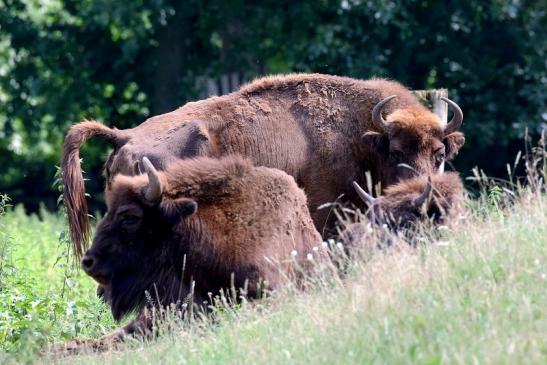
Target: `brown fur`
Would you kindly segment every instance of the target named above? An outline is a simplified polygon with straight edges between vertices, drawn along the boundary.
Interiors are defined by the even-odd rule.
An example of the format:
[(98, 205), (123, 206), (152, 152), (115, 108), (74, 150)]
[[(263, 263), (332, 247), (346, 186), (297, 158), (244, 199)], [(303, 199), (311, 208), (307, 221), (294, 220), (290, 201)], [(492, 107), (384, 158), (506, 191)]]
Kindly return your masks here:
[[(318, 74), (297, 74), (264, 77), (242, 87), (240, 91), (227, 95), (189, 103), (172, 112), (153, 117), (133, 129), (116, 132), (128, 137), (127, 143), (117, 147), (106, 163), (107, 177), (120, 173), (130, 175), (137, 173), (136, 164), (147, 155), (158, 169), (163, 169), (173, 160), (204, 155), (216, 157), (232, 154), (240, 154), (248, 158), (256, 165), (278, 168), (293, 176), (307, 194), (309, 207), (317, 229), (323, 229), (328, 211), (315, 209), (321, 204), (334, 201), (341, 193), (345, 199), (357, 203), (359, 199), (350, 187), (353, 180), (365, 186), (365, 172), (370, 171), (375, 184), (380, 182), (384, 188), (402, 178), (436, 171), (438, 164), (436, 157), (445, 146), (447, 157), (453, 157), (464, 142), (463, 134), (456, 132), (444, 137), (440, 120), (428, 110), (404, 87), (397, 82), (380, 79), (362, 80)], [(80, 213), (72, 209), (85, 199), (81, 175), (66, 174), (65, 181), (69, 194), (65, 195), (70, 218)], [(390, 129), (386, 132), (377, 130), (371, 122), (371, 110), (381, 100), (390, 95), (398, 95), (384, 110)], [(87, 223), (81, 219), (71, 219), (72, 238), (76, 246), (87, 245), (81, 232), (88, 231)], [(76, 159), (69, 160), (67, 166), (63, 157), (63, 170), (75, 170)], [(409, 164), (414, 172), (399, 166), (400, 162)], [(78, 132), (72, 129), (69, 135)]]
[[(215, 246), (209, 249), (215, 251), (214, 256), (219, 260), (218, 265), (231, 265), (235, 266), (255, 260), (252, 264), (261, 265), (265, 256), (277, 260), (288, 258), (291, 251), (310, 252), (311, 247), (321, 241), (309, 215), (305, 194), (296, 184), (293, 178), (282, 171), (263, 167), (253, 167), (249, 161), (233, 155), (217, 159), (205, 157), (178, 161), (169, 166), (167, 170), (158, 172), (164, 185), (163, 202), (173, 201), (182, 197), (195, 201), (199, 207), (197, 213), (190, 220), (198, 221), (202, 224), (211, 224), (207, 234)], [(109, 212), (125, 202), (129, 195), (133, 200), (148, 183), (147, 175), (131, 176), (118, 175), (114, 179), (111, 190), (107, 190), (106, 197)], [(246, 255), (260, 247), (260, 251), (246, 257)], [(203, 250), (202, 246), (195, 250)]]
[[(291, 251), (297, 251), (296, 261), (302, 269), (311, 269), (312, 265), (306, 258), (307, 253), (313, 253), (316, 261), (331, 265), (328, 255), (321, 247), (321, 238), (310, 217), (305, 196), (292, 177), (280, 170), (263, 167), (253, 167), (249, 161), (235, 155), (219, 159), (205, 157), (178, 161), (169, 166), (166, 171), (158, 172), (163, 188), (162, 199), (154, 204), (143, 198), (148, 185), (148, 175), (130, 176), (119, 175), (114, 178), (111, 187), (106, 193), (108, 213), (98, 226), (93, 244), (82, 260), (83, 268), (101, 284), (101, 294), (110, 305), (114, 316), (118, 320), (133, 310), (142, 314), (147, 305), (144, 291), (152, 292), (159, 305), (168, 305), (182, 300), (190, 293), (191, 281), (195, 282), (193, 297), (196, 304), (200, 305), (209, 298), (209, 293), (218, 294), (220, 289), (228, 289), (233, 284), (237, 290), (246, 286), (246, 294), (252, 298), (258, 295), (261, 280), (267, 288), (275, 289), (289, 278), (299, 279), (301, 272), (294, 269)], [(140, 317), (122, 332), (131, 332), (148, 325)], [(319, 246), (318, 252), (313, 251), (314, 246)]]
[[(378, 215), (381, 211), (386, 215), (400, 218), (412, 215), (419, 216), (418, 208), (426, 212), (428, 218), (434, 218), (438, 220), (445, 220), (460, 214), (463, 207), (464, 189), (461, 180), (458, 174), (453, 172), (446, 173), (436, 174), (431, 176), (431, 182), (433, 187), (431, 196), (426, 202), (424, 207), (417, 207), (413, 206), (412, 201), (422, 194), (428, 183), (428, 177), (423, 175), (415, 178), (403, 181), (389, 187), (385, 190), (385, 194), (376, 200), (373, 208)], [(436, 218), (432, 215), (437, 214)]]
[(391, 245), (392, 236), (379, 234), (374, 230), (374, 226), (386, 225), (391, 229), (397, 231), (410, 228), (413, 224), (429, 220), (434, 224), (447, 224), (463, 212), (464, 206), (464, 188), (458, 173), (448, 172), (449, 173), (436, 174), (432, 176), (432, 191), (429, 198), (422, 206), (416, 206), (413, 201), (419, 197), (426, 188), (428, 181), (428, 176), (421, 176), (400, 182), (387, 188), (384, 195), (376, 199), (373, 205), (366, 212), (369, 221), (349, 224), (340, 235), (340, 239), (344, 244), (350, 255), (358, 248), (365, 254), (385, 245)]

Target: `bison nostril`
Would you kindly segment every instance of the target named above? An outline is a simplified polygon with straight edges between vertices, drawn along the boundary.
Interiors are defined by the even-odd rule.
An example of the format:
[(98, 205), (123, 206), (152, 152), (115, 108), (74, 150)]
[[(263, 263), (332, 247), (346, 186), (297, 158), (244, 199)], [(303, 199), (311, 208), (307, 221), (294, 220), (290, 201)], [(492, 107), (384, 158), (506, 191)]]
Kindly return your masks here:
[(82, 260), (82, 266), (85, 271), (86, 269), (86, 271), (91, 269), (94, 263), (94, 259), (93, 258), (88, 256), (84, 256), (84, 257)]

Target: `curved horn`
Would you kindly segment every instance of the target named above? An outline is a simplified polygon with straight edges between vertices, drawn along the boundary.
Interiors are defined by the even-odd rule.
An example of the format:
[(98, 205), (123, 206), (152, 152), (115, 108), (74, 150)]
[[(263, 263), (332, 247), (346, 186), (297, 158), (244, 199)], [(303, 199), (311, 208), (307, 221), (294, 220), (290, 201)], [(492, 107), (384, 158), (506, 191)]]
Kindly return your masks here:
[(369, 194), (363, 189), (360, 186), (357, 182), (353, 181), (353, 186), (359, 196), (363, 201), (366, 204), (370, 206), (370, 205), (374, 204), (375, 200), (376, 199)]
[(160, 198), (162, 193), (162, 188), (160, 179), (156, 170), (150, 161), (147, 157), (143, 157), (143, 161), (142, 159), (144, 169), (148, 176), (149, 184), (145, 192), (145, 199), (150, 202), (153, 203), (157, 202)]
[(451, 110), (452, 110), (454, 114), (450, 122), (446, 126), (444, 130), (445, 135), (447, 135), (458, 130), (463, 122), (463, 113), (460, 107), (456, 103), (445, 97), (440, 97), (440, 99), (446, 102)]
[(382, 115), (382, 111), (386, 104), (395, 98), (396, 98), (396, 95), (392, 95), (390, 96), (385, 98), (375, 105), (372, 111), (372, 121), (374, 126), (379, 129), (383, 131), (387, 130), (387, 125)]
[(415, 206), (418, 207), (422, 206), (429, 198), (432, 192), (432, 181), (430, 176), (429, 175), (427, 185), (422, 193), (414, 201)]

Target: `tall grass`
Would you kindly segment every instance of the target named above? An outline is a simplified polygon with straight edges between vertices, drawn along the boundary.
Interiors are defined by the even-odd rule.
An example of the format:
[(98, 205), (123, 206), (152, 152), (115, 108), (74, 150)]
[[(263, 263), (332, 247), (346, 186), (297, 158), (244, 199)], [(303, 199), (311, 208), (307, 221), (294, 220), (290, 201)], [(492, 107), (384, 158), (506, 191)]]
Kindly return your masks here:
[(286, 289), (261, 302), (246, 304), (237, 310), (225, 310), (217, 313), (215, 323), (200, 321), (184, 325), (170, 322), (171, 331), (161, 331), (158, 340), (128, 343), (121, 351), (66, 358), (52, 355), (51, 361), (91, 364), (113, 363), (212, 364), (310, 363), (333, 364), (375, 363), (464, 364), (544, 364), (547, 359), (547, 197), (525, 197), (512, 207), (495, 216), (486, 217), (475, 213), (440, 233), (437, 240), (417, 248), (379, 252), (356, 264), (344, 280), (319, 282), (312, 290), (301, 292)]

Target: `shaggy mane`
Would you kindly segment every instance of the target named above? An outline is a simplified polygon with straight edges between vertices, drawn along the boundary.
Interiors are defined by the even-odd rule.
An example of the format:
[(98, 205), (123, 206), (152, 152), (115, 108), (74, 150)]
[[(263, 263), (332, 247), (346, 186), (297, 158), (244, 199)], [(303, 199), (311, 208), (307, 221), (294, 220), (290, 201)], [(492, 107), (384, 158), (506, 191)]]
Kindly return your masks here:
[[(432, 176), (433, 195), (444, 197), (452, 195), (456, 191), (463, 191), (463, 185), (458, 173), (454, 172), (444, 172), (446, 173), (436, 174)], [(385, 195), (393, 195), (408, 196), (410, 192), (419, 195), (423, 192), (428, 180), (428, 176), (418, 176), (418, 177), (403, 181), (386, 188)]]
[[(399, 125), (408, 129), (413, 127), (422, 126), (429, 131), (437, 130), (442, 131), (443, 127), (439, 117), (430, 111), (424, 112), (424, 107), (418, 108), (411, 108), (396, 110), (388, 116), (387, 122)], [(442, 132), (439, 136), (442, 137)]]
[(256, 79), (244, 85), (240, 88), (239, 92), (243, 94), (249, 94), (258, 93), (270, 90), (279, 90), (289, 88), (302, 83), (307, 83), (325, 86), (336, 86), (349, 89), (358, 90), (369, 90), (387, 91), (383, 94), (404, 94), (408, 92), (408, 89), (398, 82), (381, 78), (373, 78), (366, 80), (355, 79), (342, 76), (319, 74), (294, 73), (292, 74), (270, 75)]
[[(183, 196), (203, 201), (210, 201), (216, 198), (236, 193), (243, 188), (241, 177), (250, 172), (253, 166), (249, 160), (237, 155), (230, 155), (219, 159), (207, 157), (201, 157), (181, 160), (171, 163), (165, 171), (157, 171), (164, 188), (164, 196), (173, 199)], [(131, 186), (136, 191), (149, 183), (146, 174), (136, 176), (117, 175), (114, 179), (112, 191), (116, 190), (122, 186)]]
[(219, 159), (207, 157), (198, 158), (178, 161), (170, 165), (163, 174), (163, 178), (166, 183), (165, 195), (169, 197), (176, 197), (181, 195), (204, 199), (211, 199), (216, 197), (234, 193), (234, 185), (239, 185), (241, 177), (245, 174), (250, 172), (252, 165), (250, 161), (238, 155), (230, 155)]

